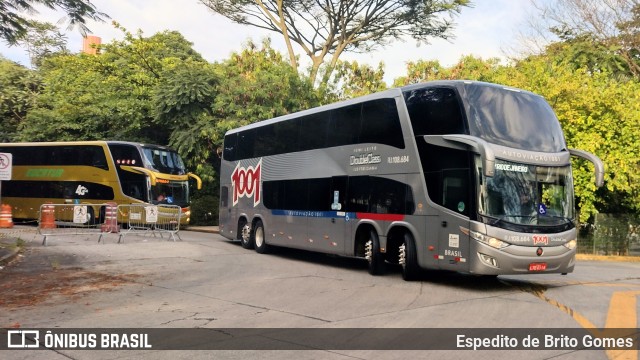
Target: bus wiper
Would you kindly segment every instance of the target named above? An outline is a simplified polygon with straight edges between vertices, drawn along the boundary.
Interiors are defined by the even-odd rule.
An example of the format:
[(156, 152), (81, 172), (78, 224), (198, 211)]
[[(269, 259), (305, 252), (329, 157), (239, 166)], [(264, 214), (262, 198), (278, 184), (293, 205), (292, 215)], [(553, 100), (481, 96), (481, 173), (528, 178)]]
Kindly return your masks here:
[(487, 219), (491, 220), (491, 222), (487, 222), (489, 225), (494, 226), (503, 221), (503, 220), (504, 219), (493, 216), (483, 214), (479, 214), (484, 218), (488, 218)]

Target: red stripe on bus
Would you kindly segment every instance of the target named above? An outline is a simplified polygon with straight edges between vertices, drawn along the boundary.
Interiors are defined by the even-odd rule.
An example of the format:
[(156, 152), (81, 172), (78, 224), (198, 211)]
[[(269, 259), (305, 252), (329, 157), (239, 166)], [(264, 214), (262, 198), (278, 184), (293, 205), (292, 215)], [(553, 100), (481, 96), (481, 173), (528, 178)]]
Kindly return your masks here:
[(358, 219), (364, 219), (382, 221), (400, 221), (404, 220), (405, 215), (401, 214), (391, 214), (369, 213), (361, 213), (359, 212), (355, 214)]

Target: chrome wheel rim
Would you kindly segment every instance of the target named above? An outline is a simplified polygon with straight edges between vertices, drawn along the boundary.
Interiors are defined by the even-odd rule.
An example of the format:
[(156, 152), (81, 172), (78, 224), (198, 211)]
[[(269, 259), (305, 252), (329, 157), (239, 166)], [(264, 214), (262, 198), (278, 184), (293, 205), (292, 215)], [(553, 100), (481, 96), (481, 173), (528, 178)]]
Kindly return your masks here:
[(370, 239), (366, 242), (365, 247), (365, 256), (366, 260), (370, 262), (372, 261), (373, 253), (373, 243), (371, 239)]
[(257, 247), (262, 247), (262, 246), (264, 242), (264, 235), (262, 227), (258, 227), (256, 230), (255, 237), (255, 242)]
[(242, 229), (241, 238), (242, 236), (242, 241), (246, 243), (249, 241), (250, 237), (250, 228), (249, 224), (245, 224)]

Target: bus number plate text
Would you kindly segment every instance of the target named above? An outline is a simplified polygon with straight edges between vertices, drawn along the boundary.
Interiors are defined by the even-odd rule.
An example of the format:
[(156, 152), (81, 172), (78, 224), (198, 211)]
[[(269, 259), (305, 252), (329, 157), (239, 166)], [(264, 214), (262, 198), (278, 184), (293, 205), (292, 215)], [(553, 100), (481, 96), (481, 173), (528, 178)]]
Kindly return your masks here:
[(529, 266), (529, 271), (542, 271), (546, 270), (547, 266), (547, 263), (530, 263)]

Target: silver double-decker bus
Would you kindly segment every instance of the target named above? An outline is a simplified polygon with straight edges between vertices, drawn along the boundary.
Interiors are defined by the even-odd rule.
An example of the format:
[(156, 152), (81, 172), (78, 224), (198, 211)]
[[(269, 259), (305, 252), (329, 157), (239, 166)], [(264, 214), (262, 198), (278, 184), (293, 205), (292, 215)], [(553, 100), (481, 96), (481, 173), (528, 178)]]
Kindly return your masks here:
[(594, 163), (596, 185), (602, 186), (604, 173), (602, 162), (592, 154), (567, 147), (559, 122), (550, 106), (541, 96), (523, 90), (487, 83), (468, 81), (436, 81), (401, 87), (256, 123), (229, 131), (225, 134), (221, 170), (220, 234), (260, 253), (266, 253), (272, 245), (367, 259), (370, 274), (382, 274), (387, 263), (400, 264), (404, 280), (414, 279), (421, 269), (440, 269), (482, 275), (545, 273), (568, 273), (574, 270), (577, 239), (575, 220), (573, 181), (570, 160), (572, 154)]

